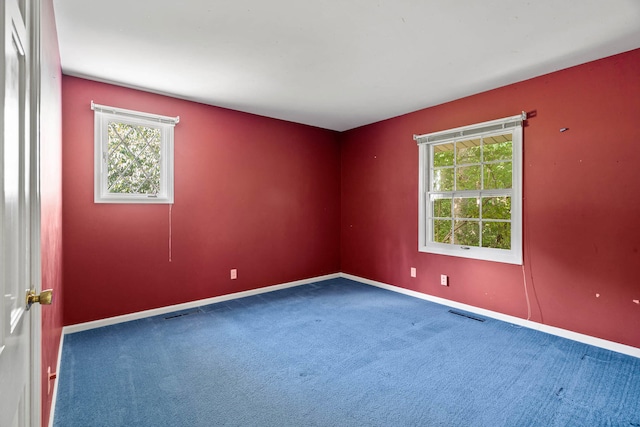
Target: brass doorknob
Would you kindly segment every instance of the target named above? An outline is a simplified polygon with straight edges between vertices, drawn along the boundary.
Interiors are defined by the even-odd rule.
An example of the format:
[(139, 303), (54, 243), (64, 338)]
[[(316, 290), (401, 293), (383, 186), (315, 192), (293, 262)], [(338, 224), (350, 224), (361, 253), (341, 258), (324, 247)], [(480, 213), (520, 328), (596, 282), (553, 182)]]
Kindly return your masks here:
[(34, 290), (28, 290), (26, 298), (26, 309), (29, 310), (32, 304), (37, 303), (44, 305), (50, 305), (52, 302), (53, 292), (52, 289), (43, 290), (38, 296)]

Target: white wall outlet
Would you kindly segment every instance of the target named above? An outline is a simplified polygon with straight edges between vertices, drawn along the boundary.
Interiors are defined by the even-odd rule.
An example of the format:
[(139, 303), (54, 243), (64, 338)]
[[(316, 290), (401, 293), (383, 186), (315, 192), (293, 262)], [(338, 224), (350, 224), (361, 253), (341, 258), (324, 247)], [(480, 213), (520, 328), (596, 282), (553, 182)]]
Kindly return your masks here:
[(441, 274), (440, 279), (440, 284), (443, 286), (448, 286), (448, 276), (443, 274)]
[(237, 279), (237, 269), (231, 269), (230, 272), (230, 277), (232, 280)]
[(416, 268), (412, 267), (411, 266), (410, 273), (411, 277), (415, 278), (416, 276)]

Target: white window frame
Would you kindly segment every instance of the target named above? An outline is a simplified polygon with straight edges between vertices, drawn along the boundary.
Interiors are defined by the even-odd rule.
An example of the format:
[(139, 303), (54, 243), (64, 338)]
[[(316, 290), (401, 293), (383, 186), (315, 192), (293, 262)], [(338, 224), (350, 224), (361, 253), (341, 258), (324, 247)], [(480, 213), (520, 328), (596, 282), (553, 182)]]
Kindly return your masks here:
[[(526, 112), (519, 115), (438, 132), (414, 136), (419, 148), (419, 251), (429, 253), (521, 265), (523, 261), (522, 246), (522, 160), (523, 155), (522, 138), (522, 123), (526, 118)], [(487, 248), (434, 242), (432, 226), (429, 215), (431, 191), (431, 177), (433, 145), (457, 141), (506, 133), (511, 131), (513, 136), (512, 147), (512, 188), (501, 192), (508, 192), (511, 199), (511, 242), (510, 249)], [(452, 192), (452, 196), (461, 195), (468, 197), (477, 197), (496, 194), (494, 190), (479, 190), (473, 191)]]
[[(94, 112), (94, 203), (129, 203), (152, 204), (173, 204), (174, 200), (174, 127), (179, 121), (179, 117), (170, 117), (107, 106), (96, 104), (92, 100), (91, 107)], [(107, 179), (108, 165), (108, 125), (111, 120), (135, 126), (142, 126), (155, 128), (161, 130), (160, 177), (160, 191), (156, 195), (142, 194), (130, 194), (109, 192)]]

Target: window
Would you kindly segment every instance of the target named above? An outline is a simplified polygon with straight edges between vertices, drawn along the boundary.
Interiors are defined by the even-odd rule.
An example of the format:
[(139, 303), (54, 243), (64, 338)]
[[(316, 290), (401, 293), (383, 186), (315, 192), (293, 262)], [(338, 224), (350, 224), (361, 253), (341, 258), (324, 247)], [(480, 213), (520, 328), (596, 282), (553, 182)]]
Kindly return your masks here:
[(173, 159), (174, 127), (179, 121), (179, 117), (169, 117), (98, 105), (92, 102), (91, 107), (94, 112), (94, 202), (99, 203), (173, 203)]
[(522, 121), (526, 119), (526, 113), (517, 116), (414, 137), (419, 145), (420, 180), (419, 215), (419, 251), (447, 255), (516, 264), (522, 264)]

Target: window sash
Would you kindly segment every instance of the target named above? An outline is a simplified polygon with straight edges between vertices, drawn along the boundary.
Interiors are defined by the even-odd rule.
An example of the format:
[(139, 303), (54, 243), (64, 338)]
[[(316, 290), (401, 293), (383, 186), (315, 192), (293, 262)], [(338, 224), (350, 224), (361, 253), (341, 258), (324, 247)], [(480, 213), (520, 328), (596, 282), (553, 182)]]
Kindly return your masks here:
[[(504, 119), (415, 137), (418, 142), (420, 154), (420, 173), (419, 251), (515, 264), (522, 264), (522, 171), (522, 126), (523, 114)], [(467, 190), (457, 190), (455, 183), (458, 175), (455, 171), (461, 166), (456, 164), (456, 155), (451, 166), (434, 167), (434, 146), (452, 142), (455, 150), (456, 142), (479, 138), (487, 138), (493, 135), (505, 135), (512, 134), (512, 148), (511, 159), (505, 159), (486, 161), (481, 160), (473, 163), (464, 163), (462, 167), (473, 166), (480, 166), (480, 173), (482, 184), (479, 189)], [(485, 198), (488, 197), (511, 197), (511, 219), (483, 218), (481, 206), (477, 218), (461, 218), (454, 215), (453, 203), (456, 198)], [(484, 180), (483, 165), (502, 163), (511, 161), (511, 188), (484, 189)], [(483, 228), (485, 223), (509, 223), (511, 227), (511, 236), (510, 249), (483, 247)], [(453, 234), (454, 221), (470, 221), (479, 223), (478, 246), (456, 244)], [(446, 191), (433, 188), (433, 170), (447, 168), (454, 169), (454, 187)], [(442, 243), (435, 241), (434, 220), (444, 220), (451, 221), (452, 227), (451, 243)], [(432, 199), (440, 197), (452, 200), (450, 216), (442, 217), (434, 215)], [(487, 128), (486, 123), (494, 125), (500, 123), (500, 128)], [(435, 134), (436, 138), (429, 138)]]
[[(98, 105), (92, 102), (92, 108), (94, 112), (94, 203), (133, 203), (156, 204), (173, 204), (173, 140), (175, 123), (179, 122), (179, 116), (175, 118)], [(160, 188), (157, 194), (110, 192), (108, 188), (108, 164), (109, 140), (108, 129), (110, 121), (135, 126), (141, 126), (159, 129), (161, 134), (159, 168), (160, 166)]]

